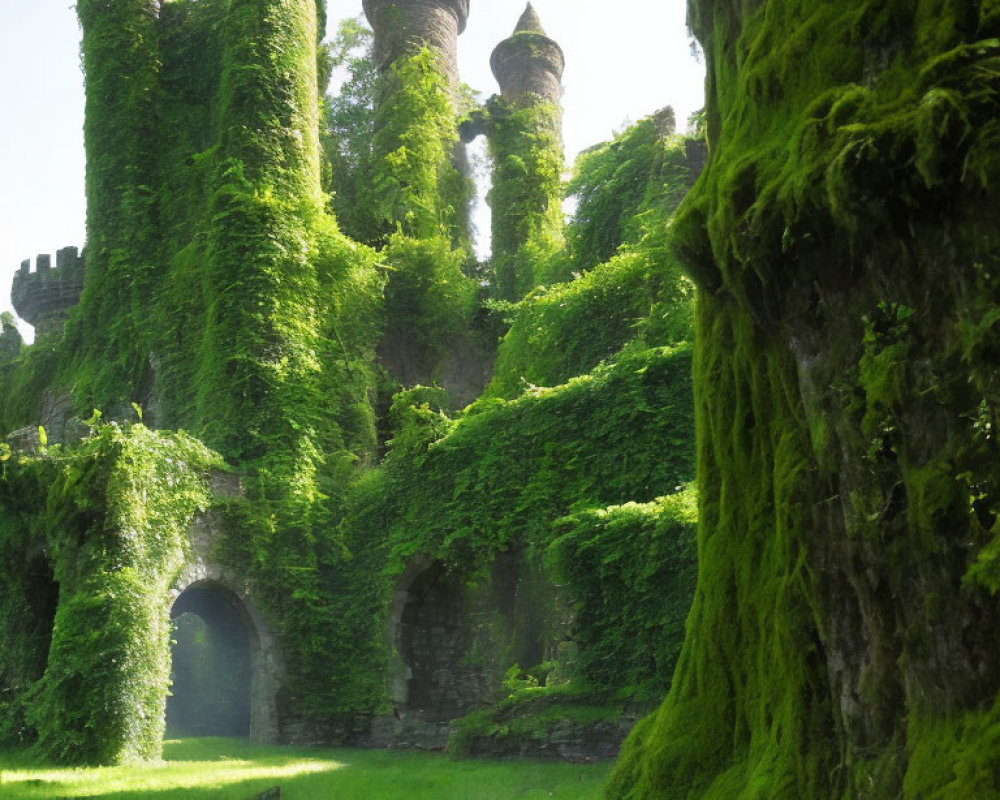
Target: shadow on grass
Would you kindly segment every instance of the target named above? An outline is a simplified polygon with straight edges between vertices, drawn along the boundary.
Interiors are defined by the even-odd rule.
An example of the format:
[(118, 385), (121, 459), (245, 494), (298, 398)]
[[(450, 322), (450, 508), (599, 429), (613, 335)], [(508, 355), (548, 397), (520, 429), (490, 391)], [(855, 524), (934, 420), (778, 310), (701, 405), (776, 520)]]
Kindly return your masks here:
[(280, 786), (282, 800), (548, 800), (598, 800), (610, 765), (582, 766), (534, 761), (452, 761), (441, 755), (415, 752), (333, 749), (254, 747), (239, 739), (186, 739), (166, 742), (163, 763), (106, 768), (53, 768), (22, 752), (0, 752), (0, 797), (4, 800), (75, 800), (79, 798), (105, 798), (113, 800), (248, 800), (268, 788)]

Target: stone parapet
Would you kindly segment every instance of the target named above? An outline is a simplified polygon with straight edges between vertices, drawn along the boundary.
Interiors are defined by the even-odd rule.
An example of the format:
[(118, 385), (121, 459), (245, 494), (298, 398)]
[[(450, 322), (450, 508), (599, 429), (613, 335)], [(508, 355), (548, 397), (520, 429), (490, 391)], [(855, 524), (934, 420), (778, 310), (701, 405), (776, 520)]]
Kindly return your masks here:
[(85, 269), (84, 258), (75, 247), (66, 247), (56, 252), (56, 266), (52, 266), (51, 255), (41, 254), (36, 257), (34, 272), (30, 259), (23, 261), (19, 270), (14, 277), (11, 293), (12, 304), (20, 317), (34, 326), (38, 337), (61, 333), (68, 311), (79, 302), (83, 286)]

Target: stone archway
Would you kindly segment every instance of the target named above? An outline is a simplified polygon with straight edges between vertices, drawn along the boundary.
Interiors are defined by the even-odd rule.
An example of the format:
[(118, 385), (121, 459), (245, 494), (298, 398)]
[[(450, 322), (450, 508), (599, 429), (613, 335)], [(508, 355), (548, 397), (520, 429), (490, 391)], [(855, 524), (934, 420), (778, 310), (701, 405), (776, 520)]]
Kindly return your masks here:
[(232, 736), (249, 737), (251, 732), (252, 652), (260, 648), (257, 635), (239, 597), (217, 583), (206, 581), (194, 584), (179, 595), (172, 606), (171, 693), (166, 702), (166, 728), (168, 736)]
[(497, 603), (497, 590), (507, 594), (496, 574), (472, 584), (462, 573), (450, 571), (440, 562), (415, 556), (398, 580), (389, 622), (394, 656), (392, 690), (395, 711), (398, 717), (440, 726), (494, 700), (503, 675), (505, 651), (509, 637), (509, 614), (503, 603)]
[(276, 696), (281, 680), (281, 668), (275, 641), (266, 622), (256, 610), (246, 594), (233, 590), (234, 582), (218, 570), (201, 562), (189, 569), (172, 594), (171, 618), (174, 624), (171, 671), (174, 683), (167, 701), (167, 736), (248, 736), (253, 743), (277, 743), (279, 736)]

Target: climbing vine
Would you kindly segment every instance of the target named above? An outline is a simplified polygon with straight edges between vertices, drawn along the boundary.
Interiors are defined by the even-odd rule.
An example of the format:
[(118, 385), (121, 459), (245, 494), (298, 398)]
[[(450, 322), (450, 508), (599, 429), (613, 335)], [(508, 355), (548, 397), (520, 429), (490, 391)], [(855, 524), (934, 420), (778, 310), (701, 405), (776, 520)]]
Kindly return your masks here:
[(427, 239), (443, 235), (458, 249), (469, 250), (470, 238), (468, 215), (472, 191), (471, 179), (457, 168), (453, 160), (458, 144), (457, 124), (461, 110), (455, 108), (452, 88), (433, 51), (426, 48), (398, 60), (378, 80), (376, 90), (376, 108), (386, 110), (376, 118), (373, 145), (375, 164), (372, 176), (375, 194), (379, 199), (378, 214), (386, 234), (397, 230), (415, 239)]
[[(95, 414), (93, 431), (78, 447), (44, 446), (35, 455), (20, 454), (6, 462), (2, 501), (5, 520), (2, 545), (10, 553), (35, 551), (41, 568), (50, 570), (50, 592), (58, 591), (58, 607), (48, 606), (54, 618), (46, 618), (37, 575), (26, 574), (24, 562), (8, 561), (3, 608), (7, 646), (2, 656), (5, 688), (21, 691), (1, 705), (0, 729), (7, 741), (37, 738), (42, 751), (56, 760), (99, 764), (124, 762), (159, 757), (163, 731), (163, 711), (169, 680), (169, 587), (184, 562), (187, 529), (196, 513), (210, 507), (207, 472), (223, 468), (221, 459), (185, 434), (157, 434), (140, 425), (98, 424)], [(31, 645), (51, 640), (47, 653), (30, 652)]]
[(561, 137), (561, 111), (557, 106), (537, 100), (515, 105), (498, 96), (488, 102), (489, 128), (489, 149), (493, 164), (493, 182), (488, 198), (493, 209), (492, 222), (493, 265), (496, 297), (510, 301), (516, 300), (538, 285), (568, 278), (557, 255), (563, 244), (563, 214), (561, 206), (561, 175), (564, 161)]

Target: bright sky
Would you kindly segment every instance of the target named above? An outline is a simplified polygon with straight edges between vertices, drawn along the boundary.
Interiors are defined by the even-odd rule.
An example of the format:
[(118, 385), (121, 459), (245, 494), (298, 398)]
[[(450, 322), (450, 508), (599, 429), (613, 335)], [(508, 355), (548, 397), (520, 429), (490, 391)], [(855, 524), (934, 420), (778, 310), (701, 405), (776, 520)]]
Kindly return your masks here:
[[(12, 310), (9, 298), (11, 280), (21, 261), (68, 245), (83, 246), (85, 224), (82, 79), (79, 63), (79, 30), (71, 0), (0, 0), (0, 311)], [(569, 162), (582, 149), (611, 137), (614, 132), (668, 104), (673, 105), (680, 126), (702, 104), (704, 66), (694, 57), (685, 24), (685, 0), (532, 0), (548, 35), (560, 44), (565, 54), (564, 136)], [(462, 79), (486, 97), (498, 90), (489, 68), (489, 55), (496, 44), (511, 33), (524, 7), (524, 0), (472, 0), (468, 28), (458, 42)], [(331, 33), (340, 19), (361, 14), (361, 0), (328, 0)], [(30, 340), (30, 327), (20, 322), (20, 330)]]

